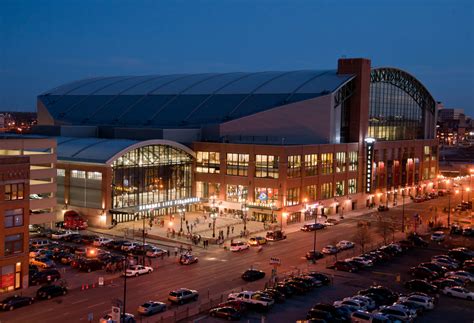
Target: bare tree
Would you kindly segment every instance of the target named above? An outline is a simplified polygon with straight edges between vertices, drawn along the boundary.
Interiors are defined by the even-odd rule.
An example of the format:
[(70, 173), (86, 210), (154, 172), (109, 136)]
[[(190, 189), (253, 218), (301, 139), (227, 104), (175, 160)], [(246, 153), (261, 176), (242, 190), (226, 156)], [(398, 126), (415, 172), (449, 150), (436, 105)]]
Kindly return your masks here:
[(354, 242), (359, 245), (360, 245), (363, 253), (365, 252), (365, 246), (373, 241), (373, 237), (371, 232), (370, 231), (367, 226), (359, 226), (353, 237)]
[(395, 220), (393, 216), (385, 216), (383, 217), (379, 217), (377, 223), (377, 234), (378, 232), (383, 239), (385, 245), (387, 243), (390, 236), (391, 234), (392, 236), (392, 240), (394, 240), (394, 236), (396, 229), (396, 224), (394, 220)]

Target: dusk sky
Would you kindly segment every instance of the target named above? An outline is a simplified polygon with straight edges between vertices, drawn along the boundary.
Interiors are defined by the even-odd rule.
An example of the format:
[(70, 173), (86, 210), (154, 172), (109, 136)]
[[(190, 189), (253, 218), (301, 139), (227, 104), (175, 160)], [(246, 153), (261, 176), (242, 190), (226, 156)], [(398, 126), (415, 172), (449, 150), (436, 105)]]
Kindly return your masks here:
[(442, 101), (446, 107), (464, 108), (468, 115), (474, 116), (474, 0), (382, 1), (276, 1), (228, 1), (224, 0), (194, 1), (44, 1), (0, 0), (0, 110), (31, 111), (36, 110), (36, 95), (64, 83), (83, 78), (99, 76), (163, 74), (180, 73), (313, 69), (335, 68), (339, 57), (363, 57), (372, 59), (372, 66), (393, 66), (406, 70), (424, 83), (437, 101)]

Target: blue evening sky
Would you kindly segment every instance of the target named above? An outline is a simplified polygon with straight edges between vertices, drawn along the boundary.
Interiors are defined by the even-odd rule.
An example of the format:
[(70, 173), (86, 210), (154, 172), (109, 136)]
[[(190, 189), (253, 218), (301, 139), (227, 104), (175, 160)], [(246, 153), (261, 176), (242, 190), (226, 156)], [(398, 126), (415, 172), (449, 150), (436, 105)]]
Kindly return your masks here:
[(51, 88), (76, 79), (97, 76), (178, 73), (312, 69), (335, 68), (339, 57), (364, 57), (372, 59), (372, 66), (394, 66), (408, 71), (424, 83), (438, 101), (442, 101), (447, 107), (463, 108), (474, 117), (474, 0), (343, 1), (262, 0), (152, 1), (31, 0), (0, 0), (0, 110), (7, 109), (33, 111), (36, 105), (36, 95)]

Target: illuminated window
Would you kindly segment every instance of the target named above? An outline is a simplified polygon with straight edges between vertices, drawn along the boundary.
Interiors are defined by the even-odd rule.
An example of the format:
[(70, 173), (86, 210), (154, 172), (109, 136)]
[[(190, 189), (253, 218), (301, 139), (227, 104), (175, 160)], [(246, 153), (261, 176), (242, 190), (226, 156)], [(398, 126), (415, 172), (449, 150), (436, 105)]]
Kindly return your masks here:
[(24, 199), (24, 184), (22, 183), (16, 183), (14, 184), (6, 184), (4, 188), (5, 190), (5, 200), (20, 200)]
[(299, 203), (300, 192), (300, 188), (289, 188), (291, 189), (287, 189), (287, 195), (286, 204), (287, 206), (298, 205)]
[(348, 182), (348, 194), (355, 194), (357, 191), (357, 180), (355, 179), (349, 179)]
[(227, 185), (226, 196), (226, 201), (233, 202), (239, 202), (246, 201), (248, 197), (248, 188), (247, 186), (239, 185)]
[(307, 197), (309, 201), (313, 201), (317, 200), (317, 185), (310, 185), (306, 187), (306, 191)]
[(227, 175), (242, 176), (248, 176), (249, 154), (227, 153)]
[(348, 168), (349, 171), (357, 171), (358, 163), (358, 152), (356, 151), (350, 151), (352, 152), (348, 152), (348, 159), (349, 163)]
[(201, 173), (220, 173), (220, 153), (218, 152), (206, 152), (199, 151), (197, 152), (196, 165), (196, 172)]
[(333, 172), (333, 154), (331, 153), (324, 153), (322, 154), (321, 155), (321, 174), (325, 175), (326, 174), (332, 174)]
[(305, 176), (314, 176), (318, 175), (318, 155), (316, 154), (307, 154), (309, 155), (305, 155)]
[(65, 175), (65, 169), (59, 169), (58, 167), (57, 172), (57, 176), (60, 176), (64, 177)]
[(278, 189), (270, 188), (255, 187), (255, 194), (254, 198), (255, 204), (265, 206), (269, 206), (277, 201), (278, 201)]
[(288, 166), (287, 175), (289, 178), (296, 177), (300, 177), (301, 175), (301, 156), (299, 155), (296, 155), (292, 156), (288, 156)]
[(344, 194), (344, 181), (336, 181), (335, 197), (336, 196), (343, 196)]
[(344, 152), (337, 152), (336, 155), (336, 172), (345, 172), (346, 168), (346, 153)]
[(87, 172), (87, 178), (93, 180), (102, 180), (102, 173), (100, 172)]
[(321, 186), (321, 198), (324, 199), (332, 198), (333, 196), (333, 187), (332, 183), (323, 183)]
[(202, 198), (208, 198), (214, 195), (218, 196), (220, 191), (220, 183), (212, 183), (196, 181), (196, 196)]
[(86, 177), (86, 173), (85, 171), (77, 170), (72, 170), (71, 173), (71, 177), (74, 178), (78, 178), (85, 179)]
[(279, 178), (279, 157), (271, 155), (256, 155), (256, 162), (255, 177), (262, 178)]

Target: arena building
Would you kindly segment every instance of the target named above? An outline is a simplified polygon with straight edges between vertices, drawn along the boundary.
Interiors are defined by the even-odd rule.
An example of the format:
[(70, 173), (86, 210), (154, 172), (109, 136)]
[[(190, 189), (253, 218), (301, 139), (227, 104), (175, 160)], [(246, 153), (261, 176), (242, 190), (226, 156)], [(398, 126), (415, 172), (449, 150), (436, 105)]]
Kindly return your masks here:
[(175, 213), (183, 209), (219, 208), (220, 212), (241, 214), (242, 218), (268, 222), (283, 221), (291, 223), (312, 219), (317, 214), (333, 214), (378, 204), (395, 204), (404, 196), (432, 189), (434, 179), (438, 172), (438, 151), (435, 136), (436, 102), (426, 88), (413, 75), (395, 68), (371, 68), (370, 59), (339, 59), (337, 69), (276, 72), (101, 77), (77, 81), (57, 87), (38, 96), (38, 134), (57, 137), (57, 197), (60, 211), (74, 209), (88, 217), (91, 225), (106, 226), (142, 217), (159, 217)]

